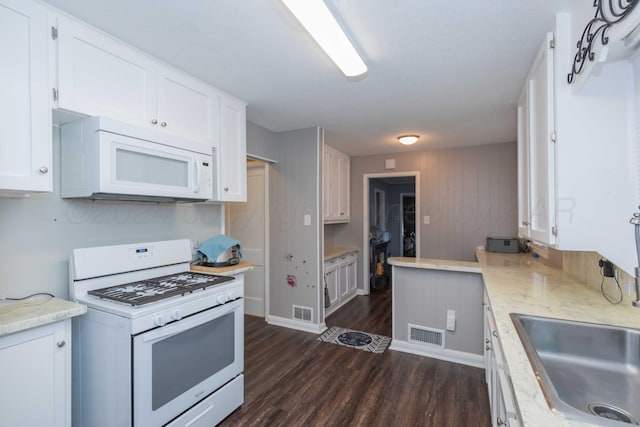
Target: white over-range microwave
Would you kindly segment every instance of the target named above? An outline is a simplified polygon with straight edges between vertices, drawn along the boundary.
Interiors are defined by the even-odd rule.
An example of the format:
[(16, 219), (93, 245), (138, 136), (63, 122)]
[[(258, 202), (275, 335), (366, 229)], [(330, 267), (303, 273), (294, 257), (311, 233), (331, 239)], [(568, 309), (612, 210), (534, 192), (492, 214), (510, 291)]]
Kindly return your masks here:
[(212, 199), (213, 187), (214, 148), (209, 145), (142, 128), (105, 117), (92, 117), (63, 125), (61, 140), (61, 197), (66, 198), (78, 198), (155, 201), (204, 201)]

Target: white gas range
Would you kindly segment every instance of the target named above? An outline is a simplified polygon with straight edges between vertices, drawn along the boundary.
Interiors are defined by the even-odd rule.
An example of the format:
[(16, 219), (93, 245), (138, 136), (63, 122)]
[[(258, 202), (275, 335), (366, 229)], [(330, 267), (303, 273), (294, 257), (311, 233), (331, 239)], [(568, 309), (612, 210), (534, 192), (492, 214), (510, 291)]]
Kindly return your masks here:
[(190, 271), (191, 249), (188, 239), (158, 242), (76, 249), (70, 259), (70, 294), (74, 300), (88, 306), (88, 313), (73, 322), (73, 424), (81, 426), (214, 426), (243, 403), (243, 301), (244, 285), (242, 275), (235, 277), (217, 276)]

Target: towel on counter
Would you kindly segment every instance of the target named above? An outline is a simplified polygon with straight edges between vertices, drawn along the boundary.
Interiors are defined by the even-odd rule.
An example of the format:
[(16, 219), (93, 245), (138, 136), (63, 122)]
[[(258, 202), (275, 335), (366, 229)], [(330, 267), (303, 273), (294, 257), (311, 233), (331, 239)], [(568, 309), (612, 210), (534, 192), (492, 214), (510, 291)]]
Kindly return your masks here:
[(242, 249), (239, 241), (230, 237), (220, 234), (203, 242), (198, 250), (198, 254), (203, 258), (205, 255), (209, 261), (213, 262), (226, 250), (236, 245), (238, 246), (238, 253), (241, 258), (242, 256)]

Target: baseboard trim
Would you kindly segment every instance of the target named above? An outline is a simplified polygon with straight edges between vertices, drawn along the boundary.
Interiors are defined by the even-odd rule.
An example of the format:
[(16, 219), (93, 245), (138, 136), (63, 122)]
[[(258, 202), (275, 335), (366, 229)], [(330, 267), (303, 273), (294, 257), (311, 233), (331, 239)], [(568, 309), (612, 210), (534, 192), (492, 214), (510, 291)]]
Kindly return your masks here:
[(390, 344), (389, 349), (433, 358), (461, 364), (474, 367), (484, 368), (484, 357), (481, 355), (453, 350), (447, 349), (442, 350), (440, 349), (425, 348), (425, 346), (411, 343), (394, 339)]
[(355, 294), (363, 296), (369, 295), (369, 292), (367, 292), (363, 289), (357, 289), (357, 293)]
[(300, 321), (295, 319), (285, 318), (277, 316), (273, 316), (269, 315), (271, 316), (267, 316), (267, 323), (273, 325), (298, 330), (315, 334), (319, 334), (324, 332), (327, 328), (325, 323), (317, 324)]
[(325, 311), (325, 318), (335, 312), (358, 295), (357, 293), (353, 293), (347, 297), (347, 299), (341, 301), (338, 305), (331, 307), (329, 307), (329, 312)]

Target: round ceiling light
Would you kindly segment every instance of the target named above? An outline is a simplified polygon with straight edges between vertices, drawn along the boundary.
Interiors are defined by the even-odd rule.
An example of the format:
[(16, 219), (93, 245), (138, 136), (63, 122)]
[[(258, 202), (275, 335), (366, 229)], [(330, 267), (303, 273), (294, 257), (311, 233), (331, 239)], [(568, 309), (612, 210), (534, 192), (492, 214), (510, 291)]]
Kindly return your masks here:
[(415, 143), (419, 138), (419, 136), (417, 135), (403, 135), (398, 137), (398, 141), (403, 144), (406, 145), (411, 145)]

